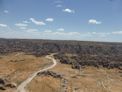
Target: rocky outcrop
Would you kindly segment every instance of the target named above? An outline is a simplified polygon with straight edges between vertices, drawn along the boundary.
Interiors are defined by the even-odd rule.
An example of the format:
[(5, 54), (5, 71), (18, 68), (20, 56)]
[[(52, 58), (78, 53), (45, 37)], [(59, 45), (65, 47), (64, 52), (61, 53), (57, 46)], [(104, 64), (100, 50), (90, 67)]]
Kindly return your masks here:
[(63, 75), (59, 74), (61, 73), (58, 73), (51, 71), (43, 71), (45, 72), (41, 72), (36, 75), (39, 76), (43, 76), (41, 75), (48, 76), (53, 76), (51, 77), (62, 79), (63, 77)]
[(5, 87), (14, 88), (18, 87), (17, 86), (17, 84), (15, 83), (9, 83), (5, 85)]
[(63, 75), (62, 74), (51, 71), (43, 71), (45, 72), (41, 72), (36, 75), (40, 76), (44, 75), (45, 76), (51, 76), (55, 78), (59, 78), (62, 79), (63, 77)]
[(16, 88), (17, 87), (16, 83), (12, 83), (7, 81), (7, 79), (0, 78), (0, 90), (6, 90), (8, 88)]
[(60, 79), (61, 83), (60, 85), (61, 87), (61, 92), (67, 92), (68, 86), (68, 80), (65, 78), (66, 77), (61, 74), (53, 71), (43, 71), (45, 72), (41, 72), (36, 75), (41, 76), (51, 76), (51, 77)]

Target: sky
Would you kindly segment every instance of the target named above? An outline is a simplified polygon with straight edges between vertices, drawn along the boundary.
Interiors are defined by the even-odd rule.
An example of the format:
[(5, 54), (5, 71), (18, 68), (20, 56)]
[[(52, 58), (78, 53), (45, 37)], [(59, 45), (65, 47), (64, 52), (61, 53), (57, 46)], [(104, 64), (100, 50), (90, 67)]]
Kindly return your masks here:
[(122, 42), (122, 0), (0, 0), (0, 38), (8, 38), (29, 39), (42, 39), (63, 40), (71, 40), (90, 41), (95, 41), (116, 42)]

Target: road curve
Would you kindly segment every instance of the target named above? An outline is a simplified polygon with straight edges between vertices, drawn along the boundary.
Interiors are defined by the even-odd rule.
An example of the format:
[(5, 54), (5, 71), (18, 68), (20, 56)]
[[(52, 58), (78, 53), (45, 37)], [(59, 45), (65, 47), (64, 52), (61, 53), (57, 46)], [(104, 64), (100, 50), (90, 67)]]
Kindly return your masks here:
[(56, 66), (57, 62), (56, 61), (52, 56), (53, 55), (48, 55), (45, 57), (53, 61), (53, 65), (52, 65), (48, 67), (38, 71), (29, 76), (29, 78), (27, 79), (18, 86), (16, 92), (27, 92), (25, 88), (33, 79), (35, 76), (36, 78), (36, 76), (39, 72), (43, 72), (48, 70)]

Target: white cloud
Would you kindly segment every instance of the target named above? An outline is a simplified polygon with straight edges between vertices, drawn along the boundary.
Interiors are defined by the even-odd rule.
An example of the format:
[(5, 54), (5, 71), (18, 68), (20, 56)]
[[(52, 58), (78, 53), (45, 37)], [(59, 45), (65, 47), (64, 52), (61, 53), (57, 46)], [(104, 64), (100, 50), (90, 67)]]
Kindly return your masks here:
[(54, 20), (53, 18), (48, 18), (44, 21), (51, 22), (55, 21)]
[(61, 36), (65, 36), (63, 35), (67, 36), (71, 36), (75, 35), (73, 36), (80, 35), (80, 33), (78, 32), (64, 32), (63, 29), (59, 31), (57, 30), (58, 31), (46, 30), (41, 33), (42, 34), (43, 32), (43, 35), (47, 35), (47, 34), (51, 36), (52, 35), (56, 36), (54, 35), (58, 36), (57, 35)]
[(117, 35), (122, 35), (122, 31), (116, 31), (114, 32), (111, 33)]
[[(66, 33), (65, 32), (55, 31), (57, 32), (52, 32), (53, 35), (66, 35)], [(68, 37), (68, 32), (67, 35)]]
[[(39, 31), (39, 29), (28, 29), (28, 28), (24, 30), (18, 31), (15, 30), (10, 28), (11, 27), (7, 27), (7, 28), (4, 29), (6, 30), (1, 30), (0, 33), (0, 37), (7, 38), (22, 38), (37, 39), (55, 39), (59, 40), (57, 39), (62, 40), (82, 40), (86, 41), (84, 40), (91, 41), (121, 41), (122, 43), (122, 41), (119, 36), (122, 36), (119, 34), (122, 34), (122, 31), (105, 32), (81, 32), (69, 31), (71, 32), (65, 31), (51, 30)], [(117, 39), (113, 39), (112, 37), (114, 36), (118, 37)]]
[(54, 1), (54, 3), (58, 4), (63, 2), (60, 0), (56, 0), (58, 1)]
[(31, 21), (35, 24), (40, 26), (47, 25), (42, 21), (38, 21), (33, 18), (30, 18)]
[(7, 10), (2, 11), (7, 14), (8, 13), (10, 12)]
[(67, 8), (63, 10), (63, 12), (70, 13), (75, 13), (75, 11), (71, 9)]
[(22, 23), (16, 23), (15, 26), (20, 27), (27, 27), (29, 25)]
[(89, 32), (90, 34), (94, 36), (105, 37), (112, 34), (110, 33), (112, 32)]
[(95, 20), (97, 19), (91, 19), (87, 22), (90, 24), (102, 24), (102, 22), (100, 21)]
[(64, 28), (58, 28), (60, 29), (56, 29), (59, 31), (64, 31)]
[(57, 4), (59, 5), (57, 5), (55, 6), (59, 8), (63, 6), (61, 4)]
[(24, 27), (20, 27), (21, 30), (26, 30), (28, 28)]
[(59, 36), (63, 35), (67, 36), (80, 35), (80, 33), (78, 32), (70, 32), (58, 31), (47, 30), (43, 31), (44, 36), (45, 34), (52, 35), (61, 35)]
[(57, 31), (55, 32), (51, 33), (55, 35), (59, 35), (72, 36), (76, 36), (77, 34), (77, 36), (81, 34), (78, 32), (65, 32)]
[(77, 32), (69, 32), (69, 35), (81, 35), (81, 33)]
[(48, 33), (52, 33), (52, 30), (46, 30), (43, 32)]
[(0, 24), (0, 27), (7, 27), (7, 25), (5, 24)]
[(27, 31), (25, 32), (32, 33), (38, 33), (39, 32), (38, 29), (28, 29), (24, 31)]
[(26, 24), (30, 23), (30, 22), (25, 20), (25, 21), (22, 22)]

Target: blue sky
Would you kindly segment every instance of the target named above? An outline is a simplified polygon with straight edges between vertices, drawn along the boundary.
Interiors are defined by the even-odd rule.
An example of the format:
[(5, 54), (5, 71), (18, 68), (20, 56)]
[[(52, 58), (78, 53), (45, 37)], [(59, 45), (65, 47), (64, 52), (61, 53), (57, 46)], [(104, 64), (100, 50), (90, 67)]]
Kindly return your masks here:
[(16, 38), (37, 39), (47, 39), (68, 40), (72, 40), (91, 41), (103, 41), (118, 42), (122, 42), (122, 0), (0, 0), (0, 38)]

